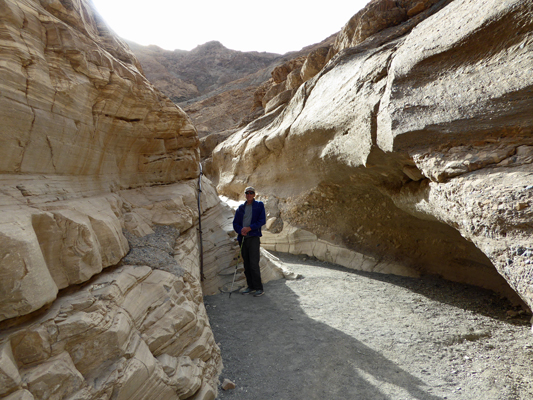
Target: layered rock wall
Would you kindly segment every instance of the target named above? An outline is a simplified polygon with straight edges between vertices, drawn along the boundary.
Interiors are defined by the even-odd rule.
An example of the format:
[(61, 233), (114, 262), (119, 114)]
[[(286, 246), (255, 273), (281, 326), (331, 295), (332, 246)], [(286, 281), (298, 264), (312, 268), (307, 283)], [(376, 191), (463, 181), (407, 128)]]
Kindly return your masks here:
[(202, 300), (202, 291), (198, 281), (186, 272), (181, 276), (143, 266), (124, 266), (101, 274), (80, 290), (67, 292), (47, 311), (37, 316), (32, 322), (10, 329), (3, 329), (0, 374), (2, 383), (0, 398), (64, 398), (93, 399), (100, 398), (145, 399), (161, 398), (172, 399), (188, 398), (195, 394), (200, 398), (215, 398), (216, 382), (221, 363), (218, 347), (214, 341)]
[(0, 170), (4, 174), (53, 174), (63, 176), (98, 176), (100, 185), (122, 188), (143, 184), (164, 183), (197, 176), (197, 136), (194, 128), (185, 114), (151, 85), (142, 74), (140, 66), (131, 53), (92, 13), (84, 1), (75, 1), (65, 6), (60, 1), (33, 2), (28, 0), (19, 2), (2, 1), (2, 29), (3, 37), (1, 79), (3, 83), (0, 112), (5, 136), (2, 148)]
[[(270, 245), (341, 260), (351, 267), (378, 271), (382, 265), (401, 265), (396, 272), (411, 275), (437, 274), (449, 279), (475, 284), (509, 294), (509, 286), (532, 308), (530, 264), (532, 174), (530, 156), (533, 108), (531, 101), (532, 7), (531, 2), (523, 0), (503, 1), (457, 0), (427, 3), (426, 11), (406, 13), (399, 25), (389, 24), (387, 28), (342, 46), (337, 42), (338, 52), (318, 74), (300, 87), (287, 105), (279, 108), (238, 132), (214, 150), (214, 170), (223, 171), (216, 177), (219, 192), (235, 197), (247, 184), (253, 184), (270, 206), (270, 216), (278, 233), (284, 224), (285, 230), (269, 239)], [(373, 24), (362, 17), (359, 28), (348, 25), (338, 37), (355, 37), (353, 33)], [(374, 0), (368, 7), (388, 13), (392, 2)], [(346, 249), (345, 257), (328, 254), (326, 250)]]
[[(233, 243), (233, 233), (220, 222), (231, 220), (233, 212), (220, 201), (212, 185), (204, 178), (201, 196), (205, 232), (209, 233), (204, 240), (206, 280), (201, 284), (198, 244), (197, 180), (191, 180), (176, 184), (144, 187), (80, 199), (53, 202), (39, 205), (31, 217), (39, 222), (25, 228), (27, 240), (36, 248), (34, 253), (44, 259), (39, 266), (44, 277), (48, 265), (58, 269), (48, 268), (53, 284), (63, 282), (61, 292), (51, 291), (50, 305), (28, 314), (32, 310), (24, 308), (32, 299), (43, 300), (44, 278), (37, 282), (4, 273), (7, 282), (23, 288), (26, 298), (11, 298), (4, 306), (13, 304), (20, 317), (7, 319), (0, 323), (0, 342), (10, 358), (5, 370), (0, 367), (0, 379), (11, 382), (0, 395), (45, 397), (71, 395), (81, 399), (112, 398), (128, 398), (151, 399), (155, 393), (166, 398), (183, 398), (214, 399), (216, 391), (218, 375), (222, 367), (220, 351), (213, 338), (202, 300), (204, 293), (214, 294), (232, 278), (219, 273), (235, 256), (237, 248)], [(35, 273), (36, 265), (27, 263), (28, 273)], [(24, 248), (18, 248), (19, 255), (28, 259)], [(19, 265), (8, 259), (13, 264), (2, 263), (3, 268)], [(2, 215), (11, 213), (12, 208), (4, 208)], [(17, 248), (7, 247), (13, 253)]]
[(1, 226), (3, 243), (2, 248), (2, 319), (33, 311), (53, 299), (58, 289), (85, 281), (104, 267), (116, 264), (129, 250), (118, 217), (122, 205), (116, 194), (119, 190), (137, 186), (169, 183), (198, 176), (198, 139), (194, 128), (187, 116), (162, 95), (145, 79), (135, 58), (98, 20), (83, 0), (64, 5), (60, 2), (4, 1), (2, 5), (2, 66), (0, 70), (2, 85), (0, 114), (3, 142), (0, 166), (3, 187), (0, 204), (4, 209)]
[[(213, 338), (203, 305), (198, 246), (198, 208), (199, 142), (197, 132), (187, 115), (147, 81), (134, 55), (108, 29), (86, 0), (60, 1), (2, 0), (0, 4), (0, 136), (2, 140), (0, 159), (0, 398), (17, 399), (52, 398), (101, 399), (132, 399), (175, 398), (214, 399), (221, 365), (220, 351)], [(206, 288), (213, 293), (229, 279), (217, 274), (221, 264), (232, 259), (236, 252), (229, 230), (217, 221), (231, 219), (232, 211), (221, 203), (211, 183), (204, 178), (200, 204), (210, 233), (218, 237), (216, 243), (205, 242), (205, 253), (214, 254), (206, 268)]]

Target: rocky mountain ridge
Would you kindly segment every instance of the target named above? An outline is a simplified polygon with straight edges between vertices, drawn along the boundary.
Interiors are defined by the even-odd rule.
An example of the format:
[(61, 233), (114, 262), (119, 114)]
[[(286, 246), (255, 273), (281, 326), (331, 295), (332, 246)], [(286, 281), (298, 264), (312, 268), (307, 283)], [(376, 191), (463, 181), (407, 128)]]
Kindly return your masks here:
[[(203, 44), (190, 51), (176, 50), (172, 51), (164, 50), (156, 46), (142, 46), (128, 41), (130, 47), (142, 65), (143, 71), (153, 84), (187, 112), (192, 119), (201, 139), (211, 134), (226, 137), (241, 125), (248, 123), (259, 115), (257, 108), (262, 108), (262, 97), (265, 92), (264, 85), (270, 80), (274, 70), (298, 57), (305, 56), (317, 48), (332, 45), (336, 35), (332, 35), (320, 43), (283, 55), (271, 53), (245, 52), (228, 49), (219, 42), (214, 41)], [(207, 154), (212, 150), (210, 146)]]
[[(142, 46), (132, 42), (127, 42), (140, 62), (147, 77), (165, 93), (171, 100), (180, 105), (185, 105), (203, 96), (209, 95), (222, 86), (249, 76), (261, 71), (266, 76), (268, 72), (263, 71), (281, 58), (280, 54), (252, 52), (244, 52), (228, 49), (217, 41), (211, 41), (188, 51), (180, 50), (168, 51), (155, 46)], [(242, 84), (241, 88), (261, 83), (265, 77), (260, 75), (249, 78), (247, 82)], [(177, 85), (170, 85), (162, 82), (171, 82), (177, 79)], [(183, 96), (178, 94), (184, 92)]]

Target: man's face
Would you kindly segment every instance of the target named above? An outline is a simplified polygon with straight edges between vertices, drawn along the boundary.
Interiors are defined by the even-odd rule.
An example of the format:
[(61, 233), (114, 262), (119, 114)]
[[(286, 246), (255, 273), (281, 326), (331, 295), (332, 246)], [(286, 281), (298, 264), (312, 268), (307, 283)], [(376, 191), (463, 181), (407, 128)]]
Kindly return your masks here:
[(255, 196), (255, 193), (250, 191), (246, 191), (248, 192), (245, 192), (245, 194), (247, 202), (252, 202)]

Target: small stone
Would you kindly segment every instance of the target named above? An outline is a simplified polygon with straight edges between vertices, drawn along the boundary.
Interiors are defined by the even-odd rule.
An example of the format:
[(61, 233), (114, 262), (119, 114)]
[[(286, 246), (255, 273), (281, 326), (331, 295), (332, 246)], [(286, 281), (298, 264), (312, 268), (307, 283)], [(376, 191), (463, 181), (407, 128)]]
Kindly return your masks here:
[(525, 248), (520, 246), (521, 247), (516, 248), (516, 251), (515, 251), (518, 256), (519, 256), (523, 255), (526, 251), (526, 249)]
[(236, 386), (234, 382), (233, 382), (228, 379), (224, 379), (223, 384), (222, 382), (221, 388), (226, 391), (226, 390), (230, 390), (235, 389)]
[(530, 206), (529, 205), (529, 204), (525, 202), (517, 202), (515, 206), (515, 210), (519, 211), (524, 209)]

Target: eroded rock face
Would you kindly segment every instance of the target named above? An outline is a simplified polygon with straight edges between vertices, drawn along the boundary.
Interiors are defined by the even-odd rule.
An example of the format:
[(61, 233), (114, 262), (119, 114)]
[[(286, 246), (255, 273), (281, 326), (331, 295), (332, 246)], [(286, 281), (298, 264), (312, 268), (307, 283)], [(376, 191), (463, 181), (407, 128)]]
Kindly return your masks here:
[(533, 106), (529, 95), (533, 82), (531, 71), (533, 6), (526, 0), (505, 1), (456, 0), (437, 3), (399, 25), (369, 36), (361, 44), (341, 50), (318, 75), (302, 85), (284, 110), (264, 117), (238, 132), (214, 151), (214, 170), (225, 171), (217, 177), (219, 192), (235, 197), (247, 184), (253, 184), (265, 201), (275, 204), (285, 231), (269, 239), (269, 244), (341, 261), (344, 265), (367, 270), (379, 269), (383, 262), (389, 265), (401, 264), (396, 273), (412, 275), (438, 274), (448, 279), (466, 282), (509, 293), (508, 283), (531, 308), (533, 304), (529, 269), (531, 248), (530, 206), (533, 186), (531, 171), (531, 142)]
[(6, 39), (3, 43), (1, 81), (10, 84), (3, 86), (0, 111), (3, 136), (0, 167), (1, 173), (43, 174), (101, 176), (100, 185), (127, 187), (141, 184), (162, 183), (190, 178), (197, 176), (197, 135), (188, 117), (150, 84), (142, 74), (138, 63), (122, 43), (111, 35), (89, 10), (86, 1), (75, 1), (67, 5), (68, 9), (59, 1), (36, 2), (27, 0), (19, 2), (3, 1), (2, 6), (2, 26)]
[[(199, 143), (197, 132), (187, 115), (146, 80), (137, 60), (122, 42), (113, 36), (85, 0), (61, 1), (0, 1), (0, 30), (2, 37), (0, 56), (0, 136), (2, 140), (0, 155), (0, 397), (11, 399), (56, 398), (94, 399), (215, 398), (218, 375), (221, 368), (220, 351), (214, 341), (205, 315), (198, 250), (198, 207)], [(218, 274), (221, 263), (235, 256), (231, 232), (215, 220), (232, 218), (232, 211), (221, 204), (213, 185), (203, 177), (201, 204), (203, 216), (216, 215), (205, 226), (222, 241), (203, 245), (206, 254), (214, 254), (206, 268), (210, 278), (205, 287), (213, 293), (230, 279)]]
[(18, 2), (3, 1), (2, 6), (2, 29), (7, 39), (3, 40), (1, 78), (3, 83), (0, 112), (2, 140), (0, 168), (3, 188), (0, 203), (3, 208), (0, 225), (2, 241), (2, 319), (30, 312), (51, 301), (58, 289), (83, 282), (106, 266), (115, 264), (129, 251), (118, 220), (120, 201), (109, 196), (105, 199), (91, 196), (136, 186), (168, 183), (195, 177), (198, 173), (198, 138), (189, 118), (151, 85), (142, 74), (138, 63), (126, 47), (109, 33), (83, 0), (70, 3), (26, 1)]
[[(154, 392), (168, 398), (196, 394), (201, 399), (213, 399), (221, 366), (220, 352), (213, 339), (202, 302), (203, 293), (215, 293), (232, 278), (218, 274), (235, 255), (237, 249), (232, 243), (233, 233), (218, 221), (231, 221), (233, 212), (221, 203), (212, 185), (204, 177), (201, 199), (205, 229), (215, 241), (203, 240), (206, 258), (205, 281), (201, 285), (198, 246), (197, 180), (191, 180), (176, 184), (125, 190), (93, 197), (52, 202), (19, 209), (4, 207), (1, 214), (17, 218), (13, 223), (27, 247), (2, 247), (7, 254), (18, 253), (24, 262), (8, 257), (3, 258), (4, 278), (2, 283), (8, 290), (11, 283), (16, 290), (1, 292), (8, 299), (2, 302), (3, 319), (10, 318), (1, 323), (0, 345), (4, 349), (1, 358), (9, 361), (0, 373), (0, 381), (7, 382), (4, 394), (38, 397), (75, 395), (79, 399), (94, 399), (112, 395), (122, 398), (153, 398)], [(13, 317), (30, 313), (32, 308), (53, 302), (50, 308), (18, 319)], [(119, 263), (124, 265), (107, 273), (103, 268)], [(21, 276), (12, 273), (21, 265), (27, 268)], [(178, 363), (170, 372), (166, 366), (170, 361)], [(27, 248), (34, 248), (33, 253), (26, 254)], [(85, 284), (78, 290), (74, 284)], [(58, 295), (58, 288), (67, 288)]]
[(199, 398), (214, 398), (216, 378), (221, 367), (220, 351), (213, 338), (203, 303), (199, 281), (183, 270), (181, 276), (144, 266), (124, 266), (102, 274), (79, 290), (62, 296), (49, 310), (41, 314), (32, 322), (16, 329), (4, 329), (2, 334), (0, 380), (5, 383), (0, 390), (0, 395), (23, 396), (29, 399), (70, 397), (79, 399), (118, 398), (124, 399), (185, 398), (208, 388), (213, 395)]
[(402, 0), (398, 1), (390, 0), (372, 0), (361, 10), (350, 19), (337, 36), (335, 41), (328, 56), (328, 60), (340, 51), (344, 49), (356, 46), (375, 34), (388, 28), (397, 26), (424, 11), (429, 10), (437, 3), (446, 3), (450, 1), (434, 0)]

